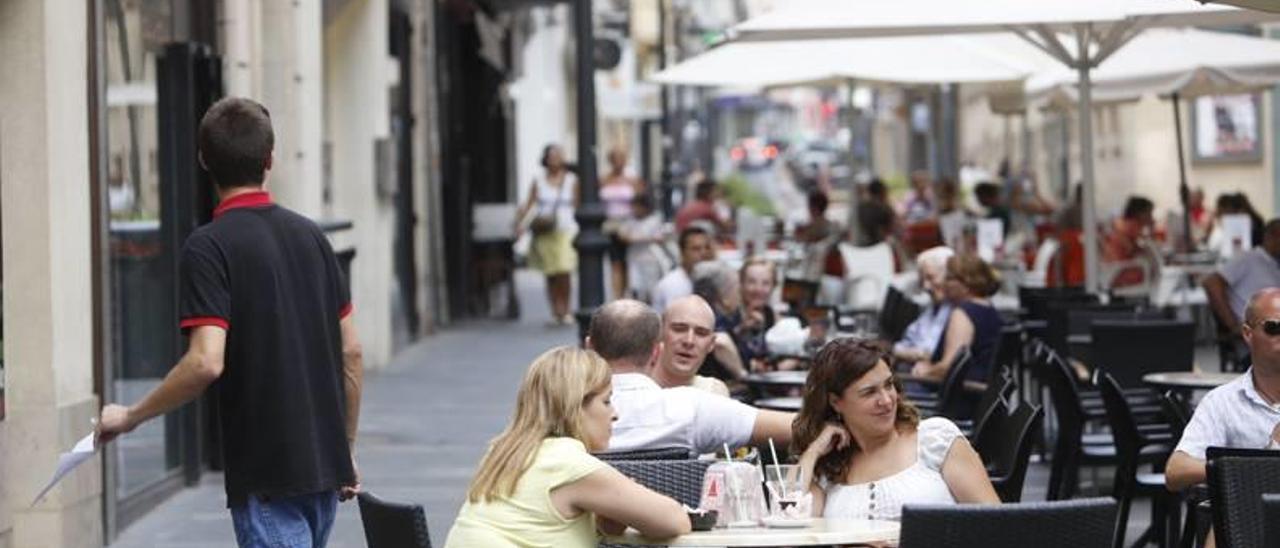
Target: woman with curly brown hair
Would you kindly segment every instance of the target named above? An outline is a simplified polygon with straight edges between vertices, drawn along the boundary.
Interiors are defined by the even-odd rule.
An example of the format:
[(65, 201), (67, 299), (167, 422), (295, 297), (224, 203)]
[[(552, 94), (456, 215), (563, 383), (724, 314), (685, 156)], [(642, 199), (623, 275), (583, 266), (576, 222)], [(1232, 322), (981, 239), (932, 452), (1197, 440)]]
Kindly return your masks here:
[(915, 407), (901, 397), (901, 384), (892, 374), (884, 351), (875, 343), (845, 337), (828, 343), (816, 356), (805, 387), (802, 408), (793, 425), (793, 454), (800, 454), (799, 464), (804, 477), (809, 479), (815, 517), (899, 520), (903, 504), (940, 503), (1000, 503), (980, 459), (952, 421), (939, 417), (921, 420)]

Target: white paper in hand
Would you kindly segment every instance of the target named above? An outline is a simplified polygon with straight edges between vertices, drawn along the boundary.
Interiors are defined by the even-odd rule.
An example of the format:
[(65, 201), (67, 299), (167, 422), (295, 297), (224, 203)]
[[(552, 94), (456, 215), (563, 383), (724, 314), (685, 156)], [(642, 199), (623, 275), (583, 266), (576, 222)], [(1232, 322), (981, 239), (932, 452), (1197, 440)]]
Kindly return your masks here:
[(71, 451), (62, 453), (59, 458), (57, 467), (50, 481), (35, 498), (31, 504), (33, 506), (39, 502), (64, 476), (94, 455), (96, 449), (95, 444), (94, 433), (90, 433), (79, 441)]

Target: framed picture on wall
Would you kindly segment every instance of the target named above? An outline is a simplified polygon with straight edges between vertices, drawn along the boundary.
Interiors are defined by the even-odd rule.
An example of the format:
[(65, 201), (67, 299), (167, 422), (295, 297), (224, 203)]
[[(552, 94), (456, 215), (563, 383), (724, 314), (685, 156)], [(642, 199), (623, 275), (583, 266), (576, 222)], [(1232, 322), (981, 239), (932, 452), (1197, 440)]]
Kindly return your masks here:
[(1261, 93), (1242, 94), (1202, 96), (1194, 98), (1191, 119), (1193, 162), (1245, 162), (1262, 161), (1262, 144)]

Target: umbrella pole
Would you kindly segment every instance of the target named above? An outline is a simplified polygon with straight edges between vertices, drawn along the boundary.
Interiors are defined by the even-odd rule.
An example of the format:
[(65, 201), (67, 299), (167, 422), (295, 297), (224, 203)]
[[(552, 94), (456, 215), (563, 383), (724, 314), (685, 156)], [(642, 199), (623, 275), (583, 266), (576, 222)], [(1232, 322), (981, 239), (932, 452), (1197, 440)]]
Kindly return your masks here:
[(1100, 290), (1098, 247), (1098, 229), (1095, 212), (1094, 171), (1091, 84), (1090, 73), (1092, 62), (1089, 52), (1090, 24), (1079, 24), (1076, 28), (1078, 50), (1076, 60), (1076, 66), (1078, 77), (1078, 118), (1080, 137), (1081, 177), (1083, 194), (1082, 219), (1084, 238), (1086, 290), (1092, 294)]
[(855, 148), (857, 137), (857, 113), (854, 100), (854, 94), (856, 82), (851, 78), (846, 81), (848, 96), (848, 119), (850, 136), (848, 153), (850, 189), (847, 217), (847, 231), (850, 236), (850, 241), (855, 245), (860, 245), (862, 241), (861, 229), (858, 216), (858, 209), (860, 202), (860, 186), (856, 179), (856, 157)]
[(1178, 92), (1173, 92), (1172, 97), (1175, 126), (1175, 137), (1177, 144), (1178, 162), (1180, 181), (1180, 198), (1184, 209), (1182, 223), (1185, 249), (1188, 253), (1194, 251), (1190, 218), (1190, 190), (1188, 185), (1184, 155), (1184, 145), (1182, 135), (1182, 130), (1180, 110), (1180, 96)]

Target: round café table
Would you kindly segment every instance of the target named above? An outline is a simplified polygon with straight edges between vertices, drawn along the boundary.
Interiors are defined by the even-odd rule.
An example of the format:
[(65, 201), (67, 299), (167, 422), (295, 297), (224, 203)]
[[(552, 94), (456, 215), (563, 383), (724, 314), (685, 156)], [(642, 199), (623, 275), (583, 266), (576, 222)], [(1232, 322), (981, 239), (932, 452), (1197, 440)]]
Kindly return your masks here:
[(773, 371), (749, 374), (743, 378), (743, 382), (748, 385), (754, 387), (768, 388), (787, 387), (803, 387), (806, 381), (808, 375), (808, 371), (795, 370), (789, 371)]
[(1161, 372), (1145, 374), (1142, 378), (1144, 383), (1157, 389), (1170, 390), (1209, 390), (1227, 383), (1238, 378), (1241, 373), (1219, 373), (1182, 371), (1184, 372)]
[(633, 545), (751, 547), (812, 546), (883, 543), (896, 543), (899, 537), (900, 523), (893, 521), (875, 520), (814, 518), (812, 525), (801, 528), (771, 528), (763, 527), (715, 529), (708, 531), (692, 532), (672, 539), (658, 540), (645, 538), (633, 529), (628, 529), (623, 535), (607, 537), (603, 541), (608, 544)]
[(797, 396), (783, 396), (779, 397), (761, 398), (754, 401), (753, 405), (758, 408), (780, 411), (797, 412), (801, 409), (802, 403), (802, 398)]

